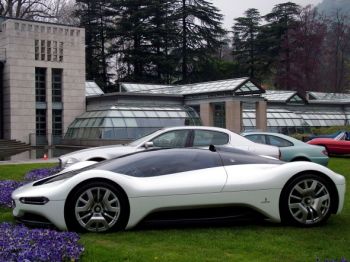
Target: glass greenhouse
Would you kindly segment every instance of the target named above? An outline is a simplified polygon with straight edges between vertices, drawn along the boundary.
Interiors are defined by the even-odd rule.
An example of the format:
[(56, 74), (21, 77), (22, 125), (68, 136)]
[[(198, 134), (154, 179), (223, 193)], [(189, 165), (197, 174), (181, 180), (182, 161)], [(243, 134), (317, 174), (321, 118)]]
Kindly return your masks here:
[(164, 127), (187, 125), (201, 125), (200, 119), (197, 113), (190, 107), (174, 106), (159, 106), (155, 107), (147, 106), (113, 106), (106, 110), (98, 110), (86, 112), (75, 119), (73, 123), (69, 126), (66, 134), (65, 139), (99, 139), (122, 140), (133, 140), (148, 134), (154, 131)]
[[(267, 109), (267, 125), (268, 131), (274, 132), (278, 132), (286, 134), (301, 133), (310, 131), (310, 127), (306, 121), (300, 115), (285, 109)], [(255, 110), (249, 109), (244, 109), (243, 114), (243, 127), (245, 131), (250, 130), (256, 130), (256, 115)]]

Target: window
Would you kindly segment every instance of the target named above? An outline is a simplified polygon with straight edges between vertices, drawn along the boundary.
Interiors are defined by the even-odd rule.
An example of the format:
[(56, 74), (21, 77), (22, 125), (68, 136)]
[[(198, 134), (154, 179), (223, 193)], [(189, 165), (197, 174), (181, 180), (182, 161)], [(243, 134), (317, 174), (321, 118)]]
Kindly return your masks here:
[(187, 145), (187, 141), (190, 131), (191, 130), (177, 130), (175, 131), (171, 131), (161, 135), (157, 137), (152, 141), (155, 147), (163, 147), (174, 148), (179, 147), (177, 148), (186, 147)]
[(46, 68), (35, 68), (35, 86), (36, 98), (36, 102), (46, 102)]
[(52, 132), (53, 136), (62, 136), (62, 110), (52, 110)]
[(40, 51), (39, 40), (35, 40), (35, 60), (40, 60)]
[(253, 135), (250, 135), (244, 136), (248, 139), (256, 143), (265, 144), (267, 144), (265, 135), (251, 134)]
[(137, 177), (151, 177), (177, 173), (208, 168), (218, 167), (222, 165), (219, 156), (216, 152), (212, 152), (208, 150), (197, 150), (199, 149), (189, 150), (172, 149), (170, 150), (158, 150), (140, 153), (106, 162), (98, 166), (99, 169), (105, 170), (109, 170), (114, 172)]
[(44, 109), (36, 109), (36, 135), (39, 136), (45, 136), (46, 134), (46, 110)]
[(219, 132), (206, 130), (194, 130), (194, 137), (193, 146), (198, 147), (202, 146), (217, 145), (222, 145), (227, 144), (229, 140), (229, 136), (227, 134)]
[(214, 109), (213, 111), (214, 117), (214, 126), (216, 127), (220, 127), (224, 128), (226, 127), (225, 104), (223, 103), (218, 103), (213, 105)]
[(44, 61), (45, 60), (46, 50), (45, 48), (46, 46), (45, 40), (41, 40), (41, 60)]
[(15, 23), (15, 30), (19, 30), (19, 23)]
[(52, 51), (51, 45), (51, 41), (47, 41), (47, 61), (51, 61), (52, 57), (51, 53)]
[(58, 50), (57, 41), (53, 41), (53, 61), (56, 62), (58, 61)]
[(59, 42), (59, 62), (63, 62), (63, 53), (64, 43), (63, 42)]
[(276, 136), (268, 136), (268, 140), (269, 142), (268, 144), (279, 147), (286, 147), (293, 146), (294, 144), (286, 140)]
[(52, 69), (52, 102), (62, 102), (62, 69)]

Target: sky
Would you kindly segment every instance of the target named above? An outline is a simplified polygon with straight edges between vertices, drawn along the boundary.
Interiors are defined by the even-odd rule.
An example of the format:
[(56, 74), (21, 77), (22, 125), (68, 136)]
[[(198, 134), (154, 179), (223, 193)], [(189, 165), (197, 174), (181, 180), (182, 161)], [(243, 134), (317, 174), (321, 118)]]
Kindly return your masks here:
[[(269, 13), (276, 4), (288, 2), (288, 0), (249, 0), (208, 0), (211, 2), (218, 8), (220, 9), (222, 14), (224, 15), (224, 19), (223, 24), (226, 29), (230, 29), (233, 24), (233, 19), (237, 17), (242, 16), (247, 9), (251, 8), (255, 8), (259, 10), (262, 16)], [(290, 1), (302, 6), (315, 5), (319, 4), (323, 0), (289, 0)]]

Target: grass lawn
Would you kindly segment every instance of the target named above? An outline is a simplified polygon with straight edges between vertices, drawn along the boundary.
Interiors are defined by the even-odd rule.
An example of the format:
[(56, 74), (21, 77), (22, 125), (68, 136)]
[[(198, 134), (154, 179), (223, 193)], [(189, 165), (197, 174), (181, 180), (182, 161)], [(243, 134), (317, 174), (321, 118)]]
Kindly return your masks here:
[[(183, 229), (179, 227), (168, 228), (154, 227), (150, 229), (143, 228), (130, 231), (105, 234), (81, 234), (81, 242), (86, 249), (81, 261), (270, 261), (314, 261), (318, 258), (322, 261), (327, 260), (339, 260), (343, 257), (350, 261), (350, 197), (347, 193), (344, 209), (341, 215), (332, 216), (326, 225), (321, 227), (308, 229), (282, 226), (278, 224), (262, 223), (241, 223), (224, 226), (209, 227), (205, 226), (187, 227)], [(15, 166), (0, 166), (0, 179), (21, 179), (27, 170), (40, 167), (37, 165), (17, 165)], [(331, 169), (343, 175), (350, 181), (350, 158), (332, 158), (329, 165)], [(10, 209), (0, 208), (0, 221), (12, 221)], [(348, 182), (347, 189), (349, 193), (350, 186)]]

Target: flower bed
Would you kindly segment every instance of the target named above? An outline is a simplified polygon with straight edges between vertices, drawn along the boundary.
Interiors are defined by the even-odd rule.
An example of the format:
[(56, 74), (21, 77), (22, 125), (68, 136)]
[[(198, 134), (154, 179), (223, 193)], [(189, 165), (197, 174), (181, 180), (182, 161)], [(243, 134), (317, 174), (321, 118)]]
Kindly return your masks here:
[(41, 179), (55, 174), (61, 171), (61, 169), (57, 166), (58, 167), (46, 168), (36, 169), (32, 170), (26, 174), (24, 178), (26, 182), (27, 181), (33, 181)]
[(12, 202), (11, 195), (14, 190), (21, 186), (25, 184), (25, 182), (14, 181), (12, 180), (5, 180), (1, 181), (0, 179), (0, 206), (12, 208)]
[(20, 182), (11, 180), (7, 180), (1, 181), (0, 179), (0, 206), (12, 208), (12, 204), (11, 195), (14, 190), (23, 185), (26, 183), (44, 178), (55, 174), (59, 172), (61, 168), (57, 167), (51, 167), (53, 168), (48, 168), (36, 169), (31, 171), (26, 174), (24, 178), (25, 182)]
[(78, 260), (84, 250), (82, 245), (78, 244), (79, 236), (78, 234), (70, 232), (59, 232), (47, 229), (30, 229), (22, 225), (15, 225), (8, 223), (0, 223), (0, 261), (52, 261), (50, 262), (59, 261), (73, 261)]

